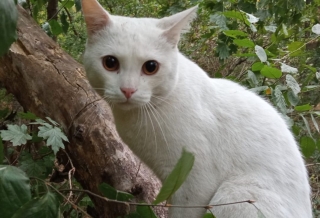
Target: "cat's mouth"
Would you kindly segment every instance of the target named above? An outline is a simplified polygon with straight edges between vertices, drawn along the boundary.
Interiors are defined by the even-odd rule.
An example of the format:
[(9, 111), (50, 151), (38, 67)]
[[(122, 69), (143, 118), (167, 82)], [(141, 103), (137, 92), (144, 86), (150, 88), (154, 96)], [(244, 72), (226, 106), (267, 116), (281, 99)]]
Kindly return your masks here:
[(141, 106), (140, 104), (136, 102), (131, 100), (132, 99), (127, 99), (127, 100), (122, 102), (118, 102), (116, 105), (121, 109), (124, 110), (128, 110), (140, 107)]

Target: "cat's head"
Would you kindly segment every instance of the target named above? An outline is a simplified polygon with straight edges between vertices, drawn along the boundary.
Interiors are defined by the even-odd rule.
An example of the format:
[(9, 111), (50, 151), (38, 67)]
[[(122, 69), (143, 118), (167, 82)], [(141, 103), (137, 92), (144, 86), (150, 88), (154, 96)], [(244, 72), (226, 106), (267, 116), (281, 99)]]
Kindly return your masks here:
[(129, 109), (143, 106), (150, 102), (156, 104), (162, 101), (174, 88), (177, 83), (177, 70), (178, 52), (177, 45), (179, 41), (181, 32), (188, 28), (190, 21), (195, 17), (197, 6), (169, 17), (160, 19), (146, 18), (133, 18), (110, 15), (96, 0), (82, 0), (82, 7), (87, 27), (88, 39), (83, 59), (88, 79), (95, 90), (111, 104), (120, 109)]

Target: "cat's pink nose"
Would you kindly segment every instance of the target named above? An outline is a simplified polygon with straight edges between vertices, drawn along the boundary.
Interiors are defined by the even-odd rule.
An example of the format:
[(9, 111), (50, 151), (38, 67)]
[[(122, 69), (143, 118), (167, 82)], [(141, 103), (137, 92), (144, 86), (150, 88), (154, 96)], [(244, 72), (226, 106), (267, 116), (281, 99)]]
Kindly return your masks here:
[(120, 88), (120, 89), (127, 99), (131, 98), (131, 97), (137, 90), (138, 89), (130, 88)]

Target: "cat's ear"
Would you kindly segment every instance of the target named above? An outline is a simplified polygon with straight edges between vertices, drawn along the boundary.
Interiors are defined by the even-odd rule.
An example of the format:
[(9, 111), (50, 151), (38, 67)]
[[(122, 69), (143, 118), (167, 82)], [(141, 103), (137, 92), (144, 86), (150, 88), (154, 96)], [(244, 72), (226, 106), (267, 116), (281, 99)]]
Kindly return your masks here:
[(110, 16), (107, 11), (105, 11), (103, 7), (99, 4), (97, 0), (82, 0), (82, 9), (84, 16), (87, 28), (87, 33), (88, 31), (89, 36), (100, 30), (108, 25), (110, 25), (111, 21)]
[(178, 44), (180, 37), (181, 33), (187, 32), (189, 29), (191, 21), (196, 17), (196, 12), (198, 8), (198, 6), (196, 6), (176, 14), (169, 17), (166, 17), (159, 20), (158, 27), (159, 27), (165, 30), (163, 34), (163, 35), (168, 41), (169, 42), (175, 46)]

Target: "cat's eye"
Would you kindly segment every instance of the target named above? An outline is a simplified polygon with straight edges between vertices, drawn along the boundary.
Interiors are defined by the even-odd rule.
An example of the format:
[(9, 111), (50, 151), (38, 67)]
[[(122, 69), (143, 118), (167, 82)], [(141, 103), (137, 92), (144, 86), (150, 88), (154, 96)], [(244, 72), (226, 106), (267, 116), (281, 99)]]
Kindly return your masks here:
[(145, 62), (142, 67), (142, 70), (144, 74), (148, 75), (152, 75), (156, 73), (158, 71), (159, 67), (159, 63), (157, 61), (153, 60), (148, 60), (150, 61)]
[(104, 59), (102, 60), (104, 68), (109, 71), (115, 71), (119, 69), (119, 62), (117, 58), (113, 56), (109, 55), (106, 56), (102, 58)]

